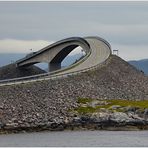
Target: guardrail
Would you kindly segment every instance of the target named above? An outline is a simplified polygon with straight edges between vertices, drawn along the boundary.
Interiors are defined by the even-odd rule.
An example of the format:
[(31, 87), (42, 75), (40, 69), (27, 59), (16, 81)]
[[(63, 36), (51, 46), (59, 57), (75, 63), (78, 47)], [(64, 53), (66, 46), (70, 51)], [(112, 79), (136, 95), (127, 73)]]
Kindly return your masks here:
[[(105, 58), (107, 59), (103, 61), (103, 62), (91, 67), (87, 68), (77, 71), (67, 73), (63, 74), (55, 74), (58, 72), (49, 73), (41, 74), (37, 75), (29, 76), (18, 78), (13, 79), (1, 80), (0, 82), (0, 86), (3, 86), (15, 84), (20, 84), (32, 82), (39, 81), (48, 80), (52, 80), (56, 79), (70, 76), (74, 75), (78, 75), (78, 74), (92, 70), (95, 70), (96, 69), (101, 65), (108, 59), (111, 54), (111, 47), (109, 43), (105, 40), (99, 37), (95, 37), (97, 38), (103, 42), (107, 45), (110, 51), (109, 52), (108, 57)], [(84, 60), (84, 58), (80, 60), (80, 62), (74, 65), (75, 66)], [(69, 67), (67, 68), (63, 69), (65, 70), (59, 70), (61, 71), (59, 72), (64, 71), (68, 69), (70, 69)], [(90, 54), (85, 57), (86, 58), (92, 53), (88, 53)], [(74, 67), (72, 66), (71, 66), (72, 69)]]

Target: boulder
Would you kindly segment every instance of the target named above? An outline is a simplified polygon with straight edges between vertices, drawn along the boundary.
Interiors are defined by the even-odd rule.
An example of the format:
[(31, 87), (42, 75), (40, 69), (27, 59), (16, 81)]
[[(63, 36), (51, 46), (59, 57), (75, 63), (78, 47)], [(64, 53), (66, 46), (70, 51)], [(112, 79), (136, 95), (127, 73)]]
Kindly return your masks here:
[(105, 108), (100, 108), (100, 112), (108, 112), (109, 110)]
[(127, 108), (126, 106), (126, 111), (129, 112), (136, 112), (137, 109), (138, 111), (139, 107), (135, 107), (129, 106)]
[(139, 116), (141, 117), (142, 115), (143, 117), (144, 111), (143, 109), (138, 109), (138, 111), (137, 109), (135, 113)]
[(147, 107), (144, 111), (144, 115), (148, 115), (148, 109)]
[(73, 120), (74, 124), (75, 123), (81, 122), (81, 118), (79, 117), (74, 117)]
[(133, 119), (129, 117), (126, 113), (119, 112), (115, 112), (111, 114), (110, 119), (111, 120), (118, 122), (118, 123), (123, 122), (128, 122), (133, 120)]
[(121, 106), (119, 105), (113, 105), (109, 108), (115, 110), (121, 108)]
[(4, 123), (0, 122), (0, 129), (1, 129), (5, 126)]
[(148, 120), (148, 109), (147, 107), (144, 111), (144, 115), (143, 113), (145, 120)]
[(97, 113), (93, 113), (91, 117), (91, 119), (93, 119), (98, 122), (105, 121), (105, 120), (109, 120), (110, 114), (105, 112), (99, 112)]

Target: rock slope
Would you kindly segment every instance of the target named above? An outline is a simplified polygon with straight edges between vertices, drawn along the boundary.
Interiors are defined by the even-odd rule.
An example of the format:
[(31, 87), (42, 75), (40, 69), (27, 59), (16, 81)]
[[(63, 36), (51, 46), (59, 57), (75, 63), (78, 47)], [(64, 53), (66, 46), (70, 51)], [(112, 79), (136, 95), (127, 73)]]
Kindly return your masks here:
[(16, 64), (11, 64), (1, 67), (0, 68), (0, 80), (7, 79), (22, 77), (34, 75), (44, 73), (46, 72), (36, 66), (32, 66), (24, 68), (18, 68), (14, 65)]
[(148, 99), (148, 77), (120, 58), (116, 56), (110, 56), (110, 58), (96, 70), (82, 73), (78, 75), (72, 76), (67, 76), (67, 77), (54, 80), (48, 80), (40, 82), (34, 82), (25, 84), (21, 84), (9, 86), (0, 86), (0, 123), (1, 129), (21, 128), (38, 127), (46, 126), (47, 127), (52, 125), (54, 127), (56, 123), (68, 123), (72, 120), (74, 115), (71, 115), (69, 111), (79, 106), (77, 102), (78, 98), (83, 98), (108, 99), (117, 99), (140, 100)]

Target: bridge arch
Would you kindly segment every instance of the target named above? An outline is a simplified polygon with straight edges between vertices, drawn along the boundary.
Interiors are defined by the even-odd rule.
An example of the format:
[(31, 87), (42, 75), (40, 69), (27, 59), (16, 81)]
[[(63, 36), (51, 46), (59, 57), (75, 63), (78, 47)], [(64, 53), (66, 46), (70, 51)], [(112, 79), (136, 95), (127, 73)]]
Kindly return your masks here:
[(20, 60), (16, 62), (17, 67), (24, 67), (32, 65), (38, 63), (43, 63), (41, 62), (49, 63), (50, 72), (61, 68), (61, 63), (68, 54), (77, 47), (80, 46), (86, 52), (86, 56), (90, 51), (90, 47), (86, 40), (82, 39), (84, 38), (77, 37), (73, 37), (71, 38), (65, 39), (57, 42), (46, 47), (35, 53)]

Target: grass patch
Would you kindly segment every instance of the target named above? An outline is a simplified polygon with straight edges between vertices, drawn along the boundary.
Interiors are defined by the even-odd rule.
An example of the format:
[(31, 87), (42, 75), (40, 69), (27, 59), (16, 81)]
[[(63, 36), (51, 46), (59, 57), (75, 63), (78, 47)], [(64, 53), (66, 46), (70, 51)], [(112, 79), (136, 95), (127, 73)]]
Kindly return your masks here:
[(82, 114), (92, 113), (96, 112), (97, 108), (89, 107), (79, 107), (75, 110), (79, 113)]
[(124, 107), (127, 106), (135, 107), (144, 108), (148, 108), (148, 100), (135, 101), (125, 100), (108, 100), (106, 101), (112, 103), (109, 105), (119, 105)]
[(93, 101), (93, 99), (87, 98), (78, 98), (78, 103), (81, 103), (85, 104)]
[[(122, 112), (124, 111), (122, 110), (124, 109), (120, 108), (113, 110), (115, 109), (109, 109), (111, 106), (116, 105), (120, 105), (121, 107), (125, 107), (129, 106), (133, 107), (137, 107), (143, 110), (143, 109), (148, 108), (148, 100), (135, 101), (127, 100), (104, 100), (109, 104), (105, 105), (99, 105), (95, 107), (87, 106), (86, 107), (82, 106), (79, 107), (74, 110), (76, 111), (80, 114), (94, 113), (95, 112), (99, 111), (100, 108), (103, 108), (115, 111)], [(95, 100), (96, 99), (86, 98), (79, 98), (78, 101), (78, 103), (82, 104), (86, 104), (91, 102)], [(102, 101), (101, 99), (100, 101)]]

